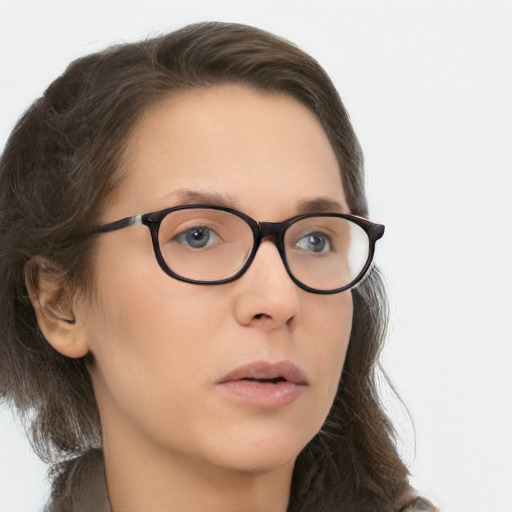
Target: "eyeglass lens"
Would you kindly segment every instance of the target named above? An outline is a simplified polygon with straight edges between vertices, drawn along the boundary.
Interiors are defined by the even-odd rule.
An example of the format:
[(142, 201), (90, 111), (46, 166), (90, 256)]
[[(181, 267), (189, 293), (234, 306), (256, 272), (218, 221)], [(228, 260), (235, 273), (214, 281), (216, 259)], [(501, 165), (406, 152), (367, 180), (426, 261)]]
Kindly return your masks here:
[[(221, 210), (201, 208), (177, 210), (168, 213), (161, 222), (158, 236), (161, 255), (167, 266), (175, 273), (187, 279), (202, 281), (219, 281), (228, 279), (239, 272), (250, 257), (254, 244), (254, 236), (251, 228), (245, 220), (232, 213)], [(299, 220), (287, 227), (284, 239), (284, 246), (287, 263), (290, 271), (296, 279), (308, 287), (320, 290), (333, 290), (350, 284), (360, 273), (366, 264), (369, 253), (369, 243), (367, 234), (361, 227), (347, 219), (336, 217), (310, 216)]]

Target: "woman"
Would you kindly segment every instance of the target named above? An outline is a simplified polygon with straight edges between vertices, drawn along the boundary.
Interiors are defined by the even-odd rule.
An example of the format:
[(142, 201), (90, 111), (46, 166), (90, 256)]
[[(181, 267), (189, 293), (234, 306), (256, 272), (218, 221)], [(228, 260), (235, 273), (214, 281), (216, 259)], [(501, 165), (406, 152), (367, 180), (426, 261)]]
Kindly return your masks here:
[(377, 359), (385, 327), (386, 302), (379, 274), (370, 268), (375, 242), (383, 235), (384, 227), (367, 221), (361, 152), (346, 113), (329, 78), (314, 60), (287, 42), (251, 27), (213, 23), (191, 26), (159, 38), (113, 48), (74, 62), (24, 115), (10, 137), (1, 160), (1, 394), (22, 412), (36, 411), (31, 431), (40, 457), (54, 464), (54, 488), (47, 510), (178, 511), (235, 511), (423, 510), (427, 502), (411, 496), (406, 469), (395, 451), (392, 426), (380, 408), (375, 379)]

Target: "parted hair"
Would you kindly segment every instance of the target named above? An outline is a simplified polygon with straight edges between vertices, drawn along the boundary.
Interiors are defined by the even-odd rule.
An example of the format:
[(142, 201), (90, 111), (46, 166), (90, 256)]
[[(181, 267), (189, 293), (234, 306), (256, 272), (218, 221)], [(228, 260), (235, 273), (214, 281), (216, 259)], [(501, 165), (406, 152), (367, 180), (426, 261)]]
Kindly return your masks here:
[[(365, 196), (362, 153), (343, 104), (329, 77), (316, 61), (294, 45), (262, 30), (238, 24), (201, 23), (141, 42), (118, 45), (74, 61), (27, 110), (12, 131), (0, 160), (0, 398), (14, 406), (30, 425), (32, 443), (40, 458), (54, 465), (53, 503), (62, 502), (68, 468), (101, 447), (101, 424), (88, 369), (94, 362), (92, 354), (75, 360), (56, 352), (42, 336), (24, 283), (41, 271), (76, 294), (89, 294), (93, 286), (91, 276), (95, 237), (88, 236), (123, 176), (121, 162), (129, 135), (143, 112), (174, 92), (238, 83), (271, 94), (285, 94), (304, 104), (320, 121), (337, 156), (346, 198), (352, 214), (368, 216)], [(393, 428), (380, 403), (378, 391), (379, 355), (386, 330), (387, 303), (380, 273), (374, 268), (366, 280), (352, 292), (354, 303), (353, 327), (347, 355), (335, 401), (323, 428), (300, 453), (294, 469), (289, 511), (364, 511), (395, 512), (403, 506), (408, 492), (407, 470), (397, 453)], [(35, 255), (46, 262), (43, 269), (34, 264)]]

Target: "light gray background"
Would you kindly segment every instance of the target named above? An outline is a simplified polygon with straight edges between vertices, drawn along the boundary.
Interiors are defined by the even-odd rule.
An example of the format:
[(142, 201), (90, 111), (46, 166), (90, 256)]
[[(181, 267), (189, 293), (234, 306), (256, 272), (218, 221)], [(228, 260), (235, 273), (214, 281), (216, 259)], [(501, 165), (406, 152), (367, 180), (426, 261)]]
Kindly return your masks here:
[[(392, 306), (392, 326), (383, 362), (412, 415), (416, 428), (416, 451), (402, 411), (395, 401), (385, 399), (403, 437), (401, 449), (411, 469), (413, 483), (446, 511), (512, 511), (512, 326), (512, 180), (512, 3), (508, 1), (465, 2), (404, 0), (400, 1), (215, 1), (117, 2), (111, 0), (100, 2), (0, 1), (0, 148), (22, 111), (72, 59), (115, 42), (130, 41), (201, 20), (227, 20), (257, 25), (291, 39), (318, 59), (332, 76), (350, 113), (365, 153), (371, 218), (387, 225), (386, 236), (378, 248), (377, 262), (385, 270)], [(21, 430), (8, 412), (0, 410), (0, 512), (39, 511), (48, 491), (44, 466), (34, 458)]]

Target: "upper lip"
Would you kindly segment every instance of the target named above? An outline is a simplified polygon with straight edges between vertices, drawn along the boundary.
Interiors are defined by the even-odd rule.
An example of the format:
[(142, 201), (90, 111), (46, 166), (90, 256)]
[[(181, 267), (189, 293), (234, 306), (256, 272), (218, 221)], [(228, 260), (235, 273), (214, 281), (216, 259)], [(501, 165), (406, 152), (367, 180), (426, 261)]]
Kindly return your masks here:
[(262, 380), (283, 379), (294, 384), (303, 385), (307, 384), (307, 380), (304, 373), (296, 364), (291, 361), (287, 360), (276, 362), (265, 361), (261, 360), (243, 364), (228, 373), (219, 380), (219, 384), (238, 380), (247, 379)]

